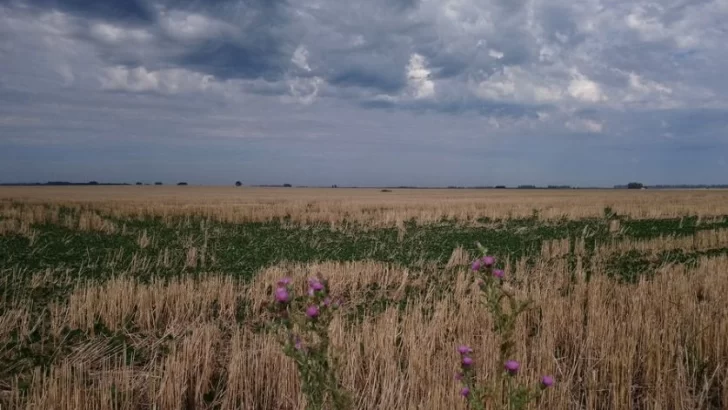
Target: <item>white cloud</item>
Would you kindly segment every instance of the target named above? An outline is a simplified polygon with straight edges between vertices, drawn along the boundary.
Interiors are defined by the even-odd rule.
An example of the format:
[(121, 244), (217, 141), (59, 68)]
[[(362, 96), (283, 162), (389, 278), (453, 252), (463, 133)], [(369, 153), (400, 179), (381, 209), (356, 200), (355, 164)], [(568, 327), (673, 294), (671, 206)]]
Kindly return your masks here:
[(215, 80), (213, 76), (197, 73), (182, 69), (173, 69), (153, 71), (148, 71), (144, 66), (131, 69), (121, 66), (117, 66), (105, 69), (103, 74), (100, 78), (102, 89), (107, 90), (137, 92), (156, 92), (164, 94), (175, 94), (191, 92), (203, 92), (213, 90), (220, 91), (221, 87)]
[(435, 94), (435, 83), (430, 79), (431, 71), (426, 66), (426, 59), (421, 55), (416, 53), (411, 55), (406, 70), (408, 80), (408, 84), (415, 99), (421, 99), (433, 97)]
[(635, 73), (629, 73), (629, 84), (632, 89), (642, 93), (656, 92), (661, 93), (670, 94), (672, 93), (672, 89), (661, 84), (653, 81), (648, 80), (644, 80), (641, 76)]
[[(316, 101), (321, 87), (325, 82), (321, 77), (315, 76), (310, 78), (302, 77), (295, 77), (287, 79), (287, 83), (290, 95), (291, 96), (283, 100), (290, 101), (305, 105), (309, 105)], [(307, 49), (304, 45), (299, 45), (294, 52), (290, 61), (297, 67), (307, 72), (313, 71), (308, 62), (309, 53)]]
[(354, 47), (360, 46), (365, 44), (365, 41), (364, 36), (360, 35), (355, 35), (351, 37), (350, 44), (353, 48)]
[(629, 28), (638, 32), (644, 41), (653, 41), (661, 39), (667, 36), (667, 31), (661, 22), (654, 16), (648, 16), (644, 8), (640, 5), (631, 13), (625, 17), (625, 22)]
[(643, 107), (664, 108), (675, 107), (679, 100), (692, 92), (685, 89), (678, 83), (673, 83), (669, 86), (659, 82), (651, 80), (635, 72), (616, 69), (611, 69), (616, 73), (627, 78), (627, 87), (615, 90), (614, 104), (621, 105), (626, 104), (630, 105), (637, 104)]
[(603, 94), (599, 84), (591, 80), (576, 70), (572, 70), (572, 79), (568, 87), (568, 93), (574, 98), (581, 101), (594, 103), (602, 101), (607, 99), (606, 95)]
[(556, 31), (555, 36), (560, 42), (565, 44), (568, 42), (569, 38), (568, 36), (559, 32), (557, 32)]
[[(443, 33), (455, 34), (459, 36), (466, 34), (473, 34), (489, 32), (493, 30), (494, 26), (491, 13), (491, 5), (475, 1), (465, 0), (448, 0), (441, 2), (431, 2), (436, 8), (430, 11), (441, 26)], [(441, 16), (445, 16), (444, 20)]]
[(295, 102), (305, 105), (310, 105), (317, 99), (320, 89), (324, 82), (320, 77), (304, 78), (297, 77), (288, 80), (288, 85), (291, 96)]
[(488, 54), (489, 54), (490, 57), (497, 59), (501, 59), (504, 57), (504, 53), (493, 49), (490, 49)]
[(685, 9), (680, 18), (667, 25), (662, 22), (660, 18), (666, 11), (662, 6), (655, 4), (650, 4), (649, 9), (643, 5), (637, 5), (632, 12), (625, 17), (625, 22), (628, 28), (636, 32), (643, 41), (651, 42), (671, 40), (678, 49), (690, 49), (700, 46), (703, 35), (700, 33), (704, 30), (701, 14), (708, 13), (709, 3), (692, 6)]
[(491, 76), (485, 81), (480, 82), (474, 89), (475, 94), (480, 97), (493, 100), (505, 100), (511, 102), (523, 102), (527, 103), (538, 102), (555, 102), (562, 99), (563, 93), (557, 84), (546, 84), (549, 82), (548, 78), (537, 78), (523, 68), (506, 66), (499, 72)]
[(298, 67), (306, 71), (312, 71), (308, 63), (308, 51), (305, 46), (299, 45), (294, 52), (290, 61)]
[(131, 42), (142, 42), (151, 40), (152, 38), (151, 34), (145, 30), (137, 29), (131, 29), (119, 27), (108, 23), (97, 23), (92, 26), (90, 32), (91, 36), (100, 41), (112, 45)]
[(566, 122), (565, 126), (569, 129), (576, 132), (602, 133), (604, 127), (602, 123), (594, 120), (586, 119), (571, 119)]
[(559, 48), (554, 46), (545, 45), (540, 48), (539, 53), (539, 61), (544, 62), (551, 62), (555, 61), (557, 56), (559, 53)]
[(196, 41), (219, 37), (222, 35), (231, 35), (237, 32), (236, 28), (229, 24), (200, 14), (177, 11), (171, 12), (162, 12), (160, 22), (162, 28), (167, 34), (176, 39), (183, 41)]

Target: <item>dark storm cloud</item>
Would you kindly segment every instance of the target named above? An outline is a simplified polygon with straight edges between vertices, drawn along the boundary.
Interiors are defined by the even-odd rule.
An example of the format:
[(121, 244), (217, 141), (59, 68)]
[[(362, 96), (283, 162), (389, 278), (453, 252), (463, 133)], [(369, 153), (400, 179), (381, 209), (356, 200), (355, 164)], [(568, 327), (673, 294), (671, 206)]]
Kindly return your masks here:
[(0, 0), (0, 5), (4, 4), (15, 6), (32, 7), (37, 9), (56, 10), (88, 18), (96, 18), (113, 21), (121, 21), (127, 23), (151, 23), (155, 20), (156, 15), (152, 7), (144, 0), (112, 0), (108, 1), (84, 0)]
[(556, 4), (557, 5), (548, 5), (541, 10), (542, 16), (541, 20), (546, 39), (552, 42), (568, 44), (572, 46), (585, 40), (586, 36), (579, 31), (575, 15), (568, 6)]
[(283, 45), (273, 38), (263, 36), (247, 44), (241, 44), (228, 40), (213, 40), (207, 41), (182, 54), (174, 61), (181, 66), (196, 71), (211, 74), (223, 79), (238, 78), (254, 78), (277, 79), (287, 70), (289, 54), (284, 53)]
[(347, 67), (343, 67), (328, 78), (328, 82), (334, 86), (354, 86), (378, 90), (385, 92), (396, 92), (402, 89), (406, 84), (406, 79), (405, 74), (394, 69), (391, 64), (384, 64), (390, 67), (380, 70), (370, 62), (369, 67), (353, 64)]

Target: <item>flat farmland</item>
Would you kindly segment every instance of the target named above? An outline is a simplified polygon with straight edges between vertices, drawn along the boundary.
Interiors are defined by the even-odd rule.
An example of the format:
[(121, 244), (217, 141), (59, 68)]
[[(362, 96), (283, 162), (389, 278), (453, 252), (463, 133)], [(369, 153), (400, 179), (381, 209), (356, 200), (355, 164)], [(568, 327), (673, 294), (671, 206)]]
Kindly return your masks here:
[(495, 260), (511, 293), (533, 301), (533, 307), (514, 323), (513, 359), (521, 363), (519, 379), (536, 382), (546, 373), (556, 379), (535, 409), (728, 409), (728, 190), (463, 190), (258, 188), (137, 186), (86, 186), (82, 187), (0, 187), (0, 408), (22, 409), (300, 409), (307, 405), (295, 364), (268, 330), (265, 308), (280, 277), (290, 277), (298, 290), (312, 276), (326, 277), (332, 297), (343, 302), (328, 324), (331, 352), (341, 358), (335, 374), (357, 409), (467, 409), (454, 374), (459, 370), (458, 344), (471, 346), (479, 381), (487, 382), (498, 368), (500, 335), (494, 331), (494, 316), (483, 305), (472, 265), (481, 243)]

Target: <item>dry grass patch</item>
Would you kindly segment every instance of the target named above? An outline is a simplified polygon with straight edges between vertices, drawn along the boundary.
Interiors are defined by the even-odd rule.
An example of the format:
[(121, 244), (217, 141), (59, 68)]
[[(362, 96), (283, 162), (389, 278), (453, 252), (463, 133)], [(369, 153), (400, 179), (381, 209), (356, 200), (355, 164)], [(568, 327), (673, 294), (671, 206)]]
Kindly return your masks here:
[(661, 236), (653, 239), (643, 240), (639, 240), (624, 238), (597, 246), (597, 255), (623, 254), (632, 251), (638, 251), (642, 253), (653, 254), (665, 251), (682, 250), (687, 252), (704, 251), (715, 249), (728, 248), (728, 229), (716, 229), (699, 231), (692, 235), (682, 236), (678, 237), (672, 236)]

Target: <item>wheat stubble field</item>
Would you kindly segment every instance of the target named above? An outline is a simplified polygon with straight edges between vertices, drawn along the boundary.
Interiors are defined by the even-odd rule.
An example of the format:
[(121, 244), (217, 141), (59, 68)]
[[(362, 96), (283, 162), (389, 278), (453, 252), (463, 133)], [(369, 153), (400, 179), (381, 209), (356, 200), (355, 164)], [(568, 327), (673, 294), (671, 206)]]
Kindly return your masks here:
[(458, 367), (457, 344), (472, 345), (480, 377), (487, 378), (496, 366), (498, 340), (491, 329), (492, 317), (479, 303), (470, 266), (478, 241), (494, 255), (515, 292), (532, 298), (539, 307), (517, 321), (515, 351), (525, 379), (537, 380), (545, 372), (557, 380), (538, 408), (553, 409), (728, 409), (728, 191), (652, 191), (412, 190), (161, 187), (0, 187), (0, 409), (300, 409), (304, 404), (295, 366), (261, 325), (261, 306), (271, 299), (271, 286), (284, 275), (301, 281), (317, 273), (331, 280), (331, 293), (345, 301), (328, 329), (334, 346), (344, 359), (338, 375), (360, 409), (466, 409), (453, 376)]

